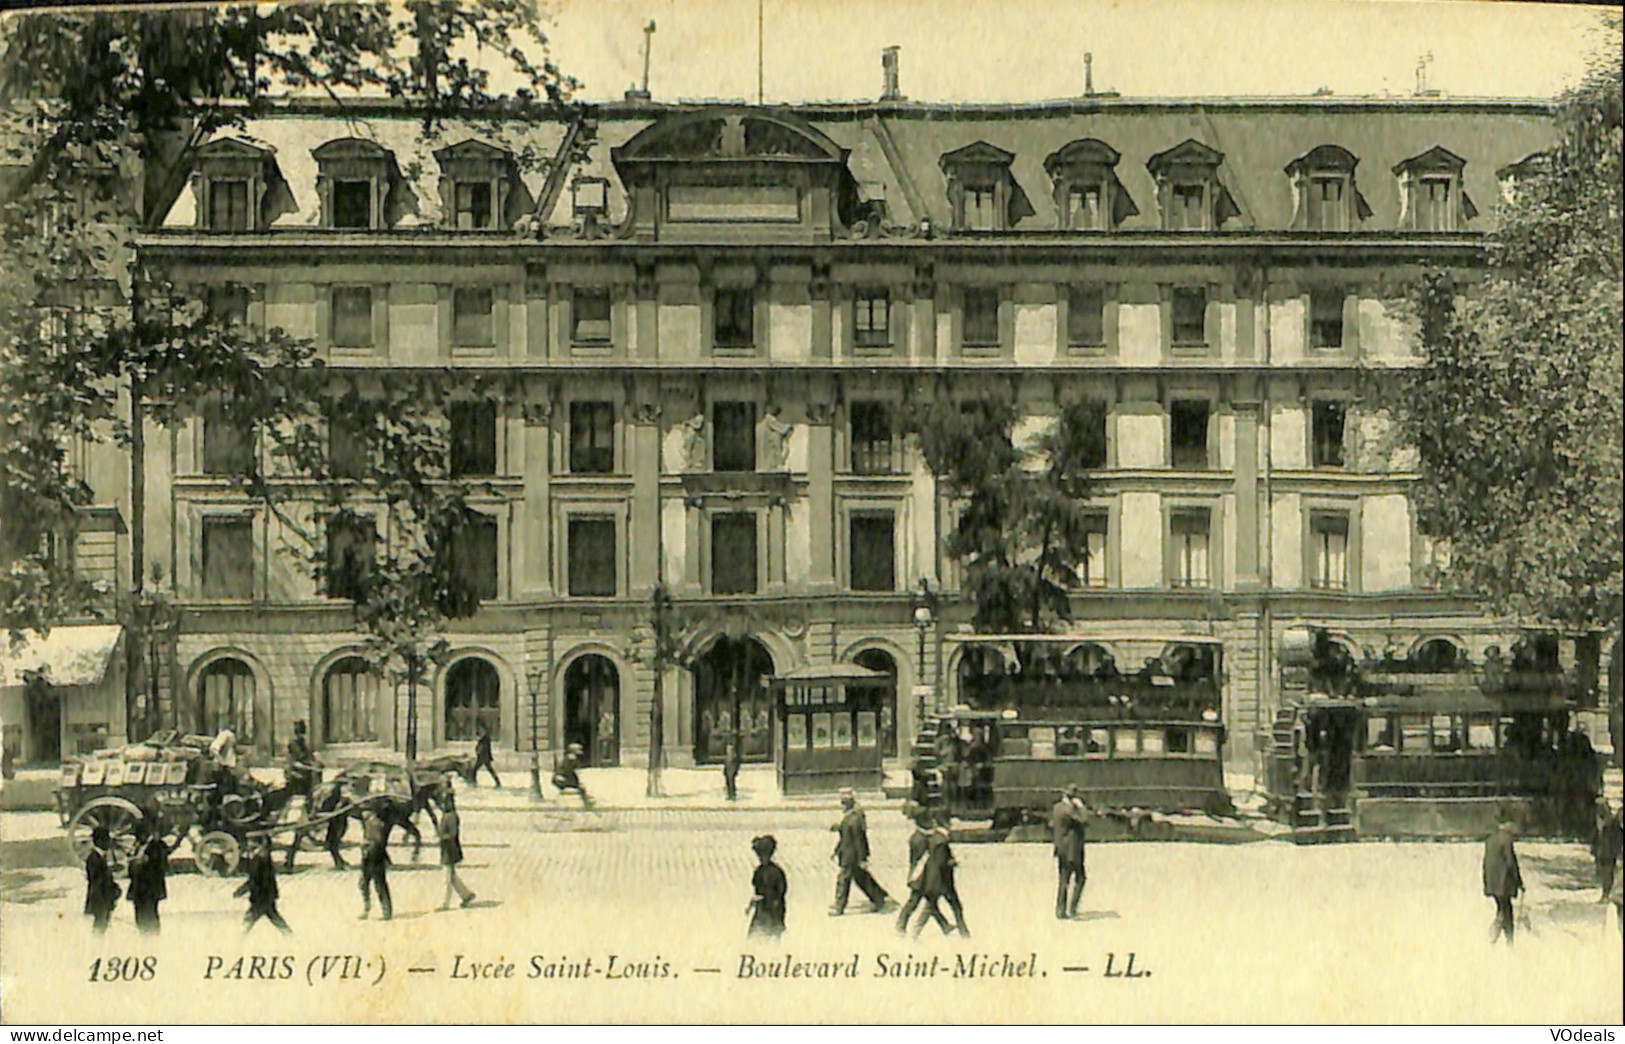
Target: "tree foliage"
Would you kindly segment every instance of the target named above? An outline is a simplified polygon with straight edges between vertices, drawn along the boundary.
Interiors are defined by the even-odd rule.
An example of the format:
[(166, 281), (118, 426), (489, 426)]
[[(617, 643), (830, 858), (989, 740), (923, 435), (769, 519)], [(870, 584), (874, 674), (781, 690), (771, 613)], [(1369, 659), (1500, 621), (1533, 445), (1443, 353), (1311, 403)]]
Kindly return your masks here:
[(1622, 573), (1622, 445), (1625, 441), (1625, 415), (1621, 296), (1622, 140), (1619, 20), (1607, 23), (1612, 45), (1580, 86), (1561, 99), (1558, 109), (1559, 141), (1520, 174), (1487, 244), (1487, 267), (1482, 281), (1462, 293), (1446, 273), (1429, 272), (1413, 291), (1424, 358), (1421, 367), (1400, 375), (1391, 406), (1399, 439), (1417, 448), (1420, 476), (1413, 495), (1420, 531), (1448, 545), (1441, 581), (1450, 589), (1485, 599), (1496, 611), (1571, 626), (1619, 626)]
[[(367, 0), (360, 2), (32, 13), (9, 18), (0, 35), (0, 146), (5, 149), (0, 269), (0, 513), (0, 611), (13, 633), (100, 611), (103, 600), (53, 551), (52, 534), (69, 540), (93, 492), (73, 462), (76, 444), (132, 444), (131, 415), (170, 426), (210, 406), (259, 443), (241, 484), (297, 537), (289, 552), (319, 583), (328, 581), (327, 523), (377, 519), (378, 560), (349, 584), (376, 664), (416, 674), (447, 620), (472, 614), (479, 598), (454, 566), (459, 536), (476, 517), (470, 502), (480, 489), (449, 474), (447, 431), (439, 408), (447, 395), (478, 393), (470, 380), (379, 373), (365, 388), (334, 383), (310, 342), (218, 317), (139, 254), (138, 236), (161, 220), (186, 180), (199, 146), (268, 113), (287, 95), (318, 92), (338, 108), (364, 98), (398, 98), (420, 117), (425, 139), (451, 119), (479, 131), (521, 117), (584, 115), (568, 103), (574, 83), (550, 63), (534, 0)], [(326, 418), (337, 410), (360, 436), (362, 467), (340, 470), (330, 458)], [(520, 149), (520, 168), (535, 169), (544, 157)], [(504, 90), (493, 69), (516, 85)]]
[(991, 396), (960, 403), (943, 396), (913, 409), (908, 421), (940, 489), (954, 503), (954, 523), (946, 536), (946, 552), (963, 567), (963, 590), (974, 606), (973, 626), (985, 633), (1043, 633), (1071, 617), (1071, 593), (1088, 552), (1090, 469), (1105, 458), (1097, 405), (1087, 402), (1062, 405), (1051, 423), (1023, 441), (1016, 440), (1020, 413), (1010, 396)]

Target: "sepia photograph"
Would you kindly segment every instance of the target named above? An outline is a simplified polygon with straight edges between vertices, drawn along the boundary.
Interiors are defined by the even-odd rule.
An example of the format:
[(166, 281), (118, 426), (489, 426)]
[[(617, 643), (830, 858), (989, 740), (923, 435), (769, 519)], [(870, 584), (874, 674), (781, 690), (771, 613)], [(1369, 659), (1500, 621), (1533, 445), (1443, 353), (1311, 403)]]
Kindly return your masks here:
[(0, 1013), (7, 1026), (788, 1025), (1612, 1025), (1625, 1021), (1622, 592), (1625, 587), (1622, 19), (1619, 6), (1416, 0), (254, 0), (18, 7), (0, 14)]

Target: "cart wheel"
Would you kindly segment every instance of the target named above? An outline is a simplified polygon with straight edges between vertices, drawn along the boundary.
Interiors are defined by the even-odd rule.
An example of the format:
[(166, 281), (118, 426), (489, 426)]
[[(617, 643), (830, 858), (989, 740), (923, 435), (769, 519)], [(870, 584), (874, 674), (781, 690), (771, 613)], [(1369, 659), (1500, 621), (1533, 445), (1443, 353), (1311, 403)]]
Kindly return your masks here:
[(138, 843), (137, 831), (144, 818), (142, 811), (132, 802), (116, 796), (103, 796), (94, 799), (83, 806), (69, 824), (70, 844), (74, 855), (80, 864), (84, 863), (92, 848), (92, 833), (97, 826), (105, 827), (111, 836), (114, 845), (109, 860), (115, 872), (120, 869), (134, 856)]
[(237, 870), (240, 859), (240, 845), (235, 837), (222, 831), (211, 831), (203, 835), (193, 846), (194, 860), (201, 873), (209, 877), (220, 877), (229, 876)]

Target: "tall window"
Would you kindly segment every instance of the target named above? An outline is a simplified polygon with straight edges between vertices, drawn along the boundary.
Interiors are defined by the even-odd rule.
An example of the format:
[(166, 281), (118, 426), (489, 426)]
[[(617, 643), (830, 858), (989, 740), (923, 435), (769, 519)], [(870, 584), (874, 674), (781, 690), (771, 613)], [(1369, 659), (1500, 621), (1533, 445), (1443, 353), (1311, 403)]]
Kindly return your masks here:
[(327, 744), (376, 741), (379, 698), (378, 676), (373, 673), (365, 659), (353, 656), (340, 659), (324, 675), (322, 689), (322, 741)]
[(329, 598), (358, 600), (363, 596), (365, 584), (375, 563), (376, 527), (370, 520), (350, 518), (338, 518), (329, 521), (326, 532), (326, 593)]
[(334, 182), (332, 190), (333, 206), (333, 223), (335, 228), (372, 228), (372, 180), (339, 180)]
[(576, 289), (572, 295), (571, 319), (572, 323), (572, 339), (574, 343), (587, 345), (606, 344), (611, 341), (611, 294), (607, 288)]
[(354, 415), (336, 402), (329, 404), (327, 421), (329, 462), (334, 475), (341, 478), (358, 479), (365, 475), (370, 461), (369, 433)]
[(1170, 403), (1170, 433), (1171, 467), (1181, 470), (1206, 470), (1209, 466), (1209, 441), (1208, 436), (1210, 404), (1207, 400), (1175, 400)]
[(963, 190), (963, 229), (980, 231), (994, 230), (999, 227), (996, 202), (996, 194), (993, 186), (981, 187), (966, 186)]
[(1088, 588), (1105, 588), (1108, 584), (1108, 516), (1103, 512), (1089, 514), (1086, 518), (1082, 541), (1084, 554), (1077, 571), (1079, 585)]
[(1206, 186), (1201, 184), (1181, 184), (1173, 186), (1171, 193), (1172, 207), (1169, 217), (1169, 229), (1174, 230), (1203, 230), (1208, 227), (1205, 212)]
[(864, 289), (859, 291), (854, 301), (854, 342), (857, 349), (885, 349), (891, 346), (890, 318), (891, 314), (889, 292), (884, 289)]
[(498, 596), (499, 553), (498, 524), (495, 518), (476, 513), (455, 531), (452, 541), (452, 572), (476, 598), (483, 602), (495, 600)]
[(1074, 413), (1074, 418), (1080, 427), (1079, 435), (1085, 440), (1082, 450), (1081, 465), (1087, 468), (1098, 469), (1107, 467), (1109, 407), (1105, 401), (1090, 399), (1081, 404)]
[(242, 420), (231, 413), (226, 403), (219, 399), (211, 399), (202, 410), (203, 473), (208, 475), (239, 476), (247, 474), (252, 469), (254, 454), (254, 433)]
[(1102, 230), (1108, 228), (1103, 202), (1102, 186), (1098, 185), (1072, 186), (1066, 194), (1067, 204), (1066, 227), (1073, 230)]
[(1075, 349), (1103, 349), (1106, 343), (1104, 320), (1105, 298), (1104, 291), (1099, 286), (1075, 286), (1070, 288), (1068, 293), (1067, 340), (1068, 346)]
[(895, 576), (895, 514), (890, 511), (867, 511), (850, 515), (849, 540), (849, 557), (851, 588), (855, 591), (894, 591), (896, 587)]
[(1347, 205), (1344, 200), (1348, 179), (1344, 174), (1312, 177), (1308, 189), (1308, 221), (1311, 229), (1330, 231), (1347, 231), (1349, 226)]
[(209, 200), (210, 204), (209, 229), (216, 231), (247, 231), (252, 227), (249, 212), (249, 184), (247, 180), (231, 179), (218, 179), (209, 181)]
[(489, 181), (457, 182), (455, 188), (456, 228), (465, 230), (490, 228), (494, 225), (491, 186)]
[(614, 472), (614, 407), (612, 402), (576, 400), (570, 404), (570, 472), (577, 474), (608, 474)]
[(997, 289), (985, 287), (967, 287), (963, 292), (962, 343), (967, 348), (996, 348), (1000, 344), (999, 293)]
[(206, 599), (250, 600), (254, 593), (253, 519), (246, 517), (203, 519), (201, 539), (202, 594)]
[(450, 470), (453, 477), (472, 476), (488, 476), (496, 474), (496, 405), (489, 401), (453, 402), (449, 407), (450, 431)]
[(330, 339), (333, 347), (369, 347), (373, 345), (373, 295), (371, 287), (336, 287), (332, 290), (331, 303), (331, 326)]
[(489, 347), (495, 345), (494, 326), (494, 294), (490, 287), (457, 287), (453, 293), (453, 345), (459, 347)]
[(1172, 346), (1176, 348), (1188, 348), (1205, 347), (1207, 343), (1206, 330), (1207, 289), (1202, 287), (1175, 287), (1171, 296), (1171, 334)]
[(496, 670), (490, 663), (482, 659), (471, 657), (456, 662), (447, 672), (445, 686), (445, 740), (450, 741), (467, 741), (476, 739), (482, 725), (494, 738), (499, 735), (501, 682)]
[(1311, 344), (1314, 349), (1337, 350), (1344, 346), (1344, 293), (1338, 289), (1317, 289), (1311, 292)]
[(714, 344), (720, 348), (748, 348), (754, 346), (755, 293), (750, 289), (717, 289), (714, 298)]
[(720, 472), (752, 472), (756, 470), (756, 409), (754, 403), (727, 401), (713, 404), (713, 470)]
[(1343, 402), (1332, 400), (1320, 400), (1313, 402), (1311, 409), (1313, 466), (1317, 468), (1342, 468), (1345, 462), (1345, 451), (1346, 406)]
[(1345, 590), (1349, 587), (1348, 568), (1348, 555), (1349, 522), (1347, 514), (1316, 514), (1311, 517), (1312, 565), (1311, 586), (1318, 589)]
[(854, 400), (850, 406), (852, 470), (855, 474), (890, 474), (893, 469), (893, 419), (890, 403), (870, 400)]
[(1170, 514), (1170, 584), (1175, 587), (1206, 587), (1210, 583), (1209, 544), (1210, 512), (1206, 510), (1184, 510)]
[(1426, 231), (1451, 231), (1454, 226), (1452, 204), (1453, 177), (1425, 177), (1420, 179), (1417, 192), (1416, 228)]
[(212, 734), (230, 728), (240, 745), (253, 744), (255, 737), (255, 678), (249, 666), (239, 659), (228, 657), (211, 662), (200, 674), (198, 684), (198, 731), (205, 734)]
[(568, 548), (568, 567), (567, 588), (571, 597), (613, 597), (616, 593), (616, 528), (613, 518), (574, 516), (569, 521), (567, 536)]
[(718, 595), (751, 594), (757, 592), (757, 520), (755, 514), (742, 512), (713, 515), (711, 527), (711, 557), (712, 593)]

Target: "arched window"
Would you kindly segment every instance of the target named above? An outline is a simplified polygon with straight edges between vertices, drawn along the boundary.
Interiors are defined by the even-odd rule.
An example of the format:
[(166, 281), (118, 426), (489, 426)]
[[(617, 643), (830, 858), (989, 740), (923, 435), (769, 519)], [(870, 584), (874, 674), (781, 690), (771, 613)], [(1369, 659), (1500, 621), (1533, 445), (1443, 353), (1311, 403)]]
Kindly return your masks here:
[(198, 680), (198, 730), (204, 734), (212, 734), (228, 728), (235, 734), (238, 747), (251, 746), (255, 740), (254, 729), (255, 679), (252, 671), (246, 663), (234, 657), (226, 657), (214, 661), (204, 668)]
[(329, 744), (373, 741), (377, 740), (378, 679), (364, 659), (358, 656), (350, 656), (339, 660), (331, 666), (323, 678), (321, 710), (322, 741)]
[(883, 756), (894, 757), (898, 755), (897, 716), (897, 670), (894, 658), (880, 649), (868, 649), (857, 654), (853, 661), (858, 665), (888, 675), (890, 682), (889, 686), (874, 691), (874, 696), (877, 701), (879, 739)]
[(1425, 642), (1417, 648), (1412, 657), (1413, 664), (1418, 671), (1432, 673), (1448, 672), (1457, 669), (1460, 654), (1456, 645), (1447, 639), (1436, 638)]
[(574, 660), (564, 674), (566, 743), (580, 743), (590, 766), (606, 766), (618, 764), (619, 702), (619, 677), (614, 664), (602, 655), (587, 655)]
[(448, 670), (445, 686), (445, 738), (449, 741), (474, 740), (478, 735), (482, 723), (495, 739), (498, 735), (500, 720), (500, 680), (495, 668), (487, 660), (471, 657), (459, 661)]

